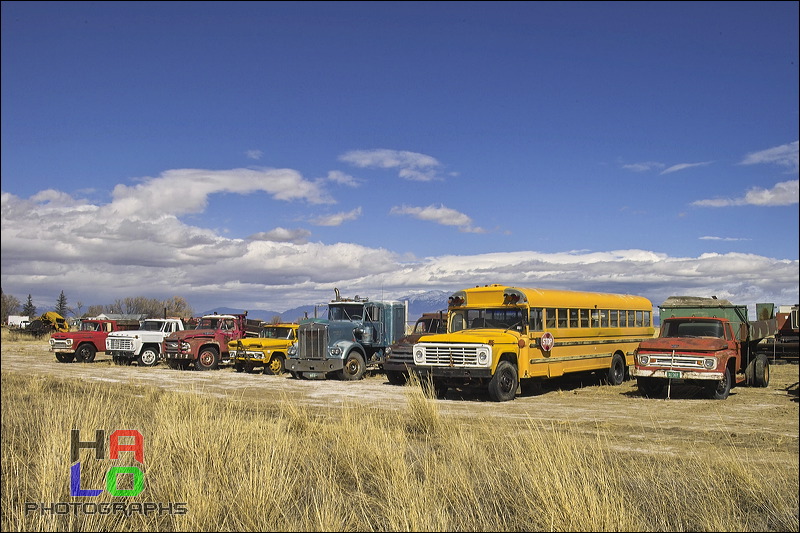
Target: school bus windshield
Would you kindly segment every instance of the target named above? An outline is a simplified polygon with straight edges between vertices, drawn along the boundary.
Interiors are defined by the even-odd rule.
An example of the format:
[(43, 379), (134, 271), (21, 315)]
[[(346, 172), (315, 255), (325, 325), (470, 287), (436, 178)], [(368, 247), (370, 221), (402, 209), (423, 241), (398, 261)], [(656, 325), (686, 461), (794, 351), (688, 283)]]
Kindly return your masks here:
[(526, 314), (519, 308), (506, 308), (499, 308), (471, 309), (461, 310), (453, 313), (450, 323), (450, 332), (455, 332), (467, 329), (491, 329), (489, 328), (502, 329), (523, 328), (526, 322)]

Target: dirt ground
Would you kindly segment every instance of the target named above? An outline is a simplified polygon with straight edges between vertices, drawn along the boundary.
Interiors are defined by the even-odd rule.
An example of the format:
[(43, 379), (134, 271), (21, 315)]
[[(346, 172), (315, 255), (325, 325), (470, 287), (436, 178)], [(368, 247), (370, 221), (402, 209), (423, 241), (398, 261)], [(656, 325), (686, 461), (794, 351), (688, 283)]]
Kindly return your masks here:
[[(519, 396), (511, 402), (493, 403), (483, 391), (450, 391), (445, 400), (436, 400), (440, 415), (468, 418), (503, 417), (567, 426), (593, 435), (602, 430), (612, 446), (628, 452), (679, 453), (692, 443), (724, 443), (729, 446), (772, 453), (771, 458), (793, 464), (797, 463), (800, 414), (798, 383), (800, 375), (797, 364), (771, 364), (768, 388), (735, 387), (726, 401), (706, 400), (699, 387), (672, 387), (669, 399), (648, 399), (640, 395), (633, 379), (615, 387), (604, 385), (593, 374), (549, 380), (537, 396)], [(274, 402), (284, 398), (302, 402), (310, 407), (333, 407), (361, 404), (390, 411), (404, 409), (407, 403), (406, 387), (390, 385), (382, 373), (370, 373), (363, 380), (352, 382), (333, 380), (297, 380), (286, 374), (277, 376), (237, 373), (229, 366), (214, 371), (172, 370), (163, 363), (151, 368), (113, 365), (110, 357), (98, 352), (94, 363), (58, 363), (44, 341), (33, 342), (3, 342), (0, 357), (0, 371), (108, 383), (127, 383), (160, 387), (168, 390), (230, 398), (234, 400)]]

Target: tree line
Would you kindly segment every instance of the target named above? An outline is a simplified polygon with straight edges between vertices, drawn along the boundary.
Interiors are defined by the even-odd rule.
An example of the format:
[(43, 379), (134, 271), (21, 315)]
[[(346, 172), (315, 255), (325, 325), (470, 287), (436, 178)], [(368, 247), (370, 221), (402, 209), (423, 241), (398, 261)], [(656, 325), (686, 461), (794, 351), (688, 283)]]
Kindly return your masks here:
[[(78, 318), (92, 317), (102, 314), (126, 314), (145, 315), (149, 317), (161, 317), (165, 315), (169, 317), (190, 318), (194, 315), (194, 311), (185, 299), (178, 295), (164, 300), (142, 297), (129, 297), (115, 300), (112, 304), (85, 306), (80, 300), (73, 306), (68, 305), (68, 301), (63, 289), (56, 300), (53, 310), (64, 318), (71, 316)], [(6, 324), (10, 315), (30, 316), (32, 320), (44, 313), (37, 313), (37, 308), (33, 303), (30, 293), (24, 305), (15, 295), (7, 294), (0, 289), (0, 311), (2, 324)]]

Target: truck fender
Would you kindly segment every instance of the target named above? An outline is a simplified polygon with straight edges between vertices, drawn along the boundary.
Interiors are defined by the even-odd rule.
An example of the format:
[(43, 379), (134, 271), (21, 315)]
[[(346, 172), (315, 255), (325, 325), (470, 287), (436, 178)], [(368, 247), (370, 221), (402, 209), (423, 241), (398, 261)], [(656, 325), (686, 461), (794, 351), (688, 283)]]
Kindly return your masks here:
[(337, 342), (333, 345), (340, 348), (342, 352), (341, 359), (346, 359), (348, 354), (351, 350), (356, 349), (364, 356), (363, 349), (360, 344), (352, 341), (344, 340)]

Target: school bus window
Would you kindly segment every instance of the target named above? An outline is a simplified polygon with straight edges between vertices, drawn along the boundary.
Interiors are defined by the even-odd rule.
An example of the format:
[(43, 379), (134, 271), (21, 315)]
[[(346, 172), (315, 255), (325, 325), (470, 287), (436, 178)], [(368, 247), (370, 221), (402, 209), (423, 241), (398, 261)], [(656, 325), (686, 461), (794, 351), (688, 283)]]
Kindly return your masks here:
[(609, 321), (610, 327), (618, 327), (618, 310), (610, 310), (610, 323)]
[(608, 310), (602, 309), (604, 310), (600, 310), (601, 327), (608, 327), (609, 324), (608, 319)]
[(552, 308), (547, 308), (549, 309), (545, 309), (546, 321), (546, 328), (556, 328), (556, 310)]
[(643, 324), (643, 312), (641, 311), (636, 311), (636, 326), (640, 328)]
[(628, 311), (627, 312), (627, 319), (628, 327), (634, 327), (635, 325), (635, 311), (630, 310)]
[(579, 326), (579, 313), (577, 309), (569, 309), (569, 327), (572, 328), (578, 328)]
[(558, 309), (558, 328), (568, 328), (568, 310), (563, 308)]
[(581, 309), (580, 311), (579, 309), (580, 315), (580, 327), (583, 328), (588, 328), (589, 326), (589, 310), (587, 309)]
[(599, 319), (599, 311), (595, 309), (591, 310), (591, 327), (599, 327), (600, 320)]
[(619, 314), (619, 326), (622, 327), (627, 327), (627, 316), (626, 311), (620, 309)]
[(530, 316), (530, 329), (533, 331), (543, 331), (543, 323), (542, 319), (543, 309), (539, 308), (531, 308), (529, 316)]
[(642, 324), (646, 327), (649, 327), (651, 324), (651, 320), (650, 315), (652, 314), (648, 311), (644, 311), (644, 324)]

